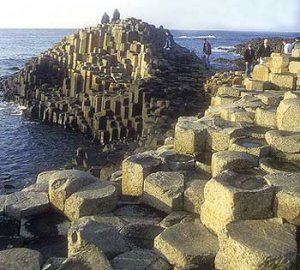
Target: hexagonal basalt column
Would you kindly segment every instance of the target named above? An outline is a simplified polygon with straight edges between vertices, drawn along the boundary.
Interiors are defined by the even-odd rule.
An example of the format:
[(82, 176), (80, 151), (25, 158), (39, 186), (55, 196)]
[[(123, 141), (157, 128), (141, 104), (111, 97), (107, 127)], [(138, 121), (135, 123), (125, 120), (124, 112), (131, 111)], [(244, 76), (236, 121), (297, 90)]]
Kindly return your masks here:
[(268, 81), (269, 79), (270, 70), (267, 66), (263, 65), (256, 65), (253, 71), (252, 78), (253, 76), (253, 80), (264, 81)]
[(160, 253), (167, 259), (169, 263), (175, 266), (175, 269), (212, 269), (214, 264), (214, 259), (218, 249), (218, 242), (217, 237), (210, 233), (202, 224), (198, 223), (185, 222), (177, 224), (168, 228), (158, 236), (155, 238), (154, 247)]
[(122, 164), (122, 191), (123, 195), (134, 196), (141, 196), (143, 193), (144, 181), (147, 176), (152, 173), (157, 172), (160, 168), (161, 163), (161, 159), (154, 156), (154, 154), (148, 153), (142, 153), (144, 154), (139, 154), (131, 156), (124, 160)]
[(244, 152), (255, 156), (262, 157), (268, 156), (270, 152), (270, 146), (267, 145), (265, 140), (251, 137), (245, 137), (243, 138), (239, 138), (232, 140), (230, 145), (229, 150), (234, 151)]
[(227, 224), (235, 220), (250, 219), (264, 219), (272, 216), (272, 206), (274, 194), (274, 188), (268, 185), (262, 176), (256, 175), (260, 171), (253, 170), (238, 173), (230, 171), (227, 171), (210, 180), (206, 185), (204, 189), (204, 203), (201, 208), (201, 221), (214, 232), (219, 233), (225, 226)]
[(84, 216), (88, 216), (106, 213), (113, 211), (117, 203), (117, 192), (115, 186), (108, 182), (103, 181), (103, 182), (98, 181), (90, 185), (84, 187), (74, 193), (66, 200), (65, 205), (64, 214), (71, 220), (76, 220)]
[(142, 199), (144, 203), (164, 212), (169, 213), (173, 211), (178, 211), (183, 210), (183, 203), (184, 181), (184, 175), (177, 172), (158, 172), (149, 175), (145, 180), (144, 187), (144, 193)]
[(219, 151), (221, 152), (214, 153), (212, 156), (212, 175), (215, 176), (221, 173), (226, 170), (245, 169), (249, 169), (257, 166), (258, 164), (258, 158), (254, 156), (249, 154), (236, 151)]
[(265, 180), (271, 185), (276, 186), (276, 195), (274, 207), (274, 211), (277, 217), (280, 217), (285, 219), (289, 222), (297, 226), (300, 226), (300, 173), (288, 173), (283, 172), (277, 173), (269, 174), (265, 176)]
[(275, 158), (269, 157), (271, 158), (261, 158), (259, 161), (259, 167), (261, 168), (268, 173), (274, 173), (287, 172), (300, 173), (300, 163), (298, 162), (290, 161), (283, 159), (279, 158)]
[(300, 123), (299, 119), (300, 111), (300, 99), (293, 98), (295, 99), (286, 99), (282, 101), (281, 102), (277, 110), (277, 126), (279, 130), (283, 130), (295, 132), (300, 132)]
[(218, 96), (224, 96), (235, 97), (239, 97), (240, 95), (241, 90), (238, 88), (233, 87), (226, 85), (219, 87), (217, 93)]
[(192, 213), (199, 214), (200, 214), (201, 210), (201, 207), (204, 202), (204, 188), (206, 184), (209, 181), (205, 180), (194, 180), (187, 183), (187, 184), (185, 188), (184, 195), (184, 210)]
[(73, 222), (68, 232), (68, 255), (70, 256), (74, 255), (79, 252), (83, 251), (88, 245), (91, 245), (98, 248), (110, 259), (116, 256), (129, 250), (128, 244), (122, 235), (121, 235), (116, 227), (110, 224), (99, 223), (89, 218), (84, 218)]
[(297, 248), (296, 237), (296, 229), (293, 225), (287, 224), (282, 224), (282, 220), (272, 219), (270, 220), (247, 220), (235, 222), (227, 225), (225, 230), (220, 233), (218, 237), (219, 239), (220, 249), (216, 257), (215, 264), (216, 268), (222, 270), (234, 270), (232, 269), (246, 270), (255, 269), (264, 270), (283, 269), (281, 270), (296, 269), (296, 263)]
[(270, 107), (272, 108), (257, 108), (255, 114), (255, 124), (259, 126), (271, 128), (276, 128), (276, 108)]
[(186, 170), (193, 170), (195, 167), (195, 160), (193, 156), (180, 154), (170, 154), (165, 157), (165, 161), (169, 170), (175, 171)]
[(285, 153), (292, 153), (290, 154), (296, 153), (300, 153), (300, 133), (297, 133), (285, 131), (275, 130), (271, 130), (266, 133), (265, 137), (268, 144), (275, 150), (281, 151)]
[(174, 145), (174, 149), (177, 153), (186, 154), (192, 154), (204, 151), (205, 147), (206, 137), (206, 126), (198, 121), (198, 118), (194, 117), (180, 117), (177, 124), (176, 123), (175, 132)]
[(65, 170), (61, 171), (57, 171), (50, 176), (49, 183), (49, 196), (50, 202), (54, 207), (62, 212), (64, 212), (65, 205), (65, 201), (74, 193), (81, 188), (85, 186), (98, 181), (98, 179), (90, 174), (86, 172), (75, 170)]
[(231, 139), (239, 137), (243, 134), (243, 130), (242, 126), (238, 123), (235, 123), (231, 122), (221, 119), (217, 119), (208, 127), (207, 132), (208, 132), (207, 139), (207, 150), (222, 151), (227, 150), (229, 146), (230, 142)]

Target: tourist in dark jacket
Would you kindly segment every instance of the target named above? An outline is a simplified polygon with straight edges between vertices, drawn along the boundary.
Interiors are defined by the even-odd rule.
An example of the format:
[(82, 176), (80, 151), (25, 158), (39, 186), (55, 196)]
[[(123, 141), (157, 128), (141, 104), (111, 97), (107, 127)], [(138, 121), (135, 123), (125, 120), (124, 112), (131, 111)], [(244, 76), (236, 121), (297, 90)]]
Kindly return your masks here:
[(108, 24), (110, 21), (109, 15), (105, 12), (103, 15), (101, 20), (101, 24)]
[(207, 39), (204, 39), (203, 50), (203, 58), (204, 64), (206, 69), (209, 69), (210, 67), (210, 59), (209, 61), (210, 56), (212, 53), (211, 46), (209, 42), (208, 43)]
[(257, 53), (257, 57), (259, 58), (259, 63), (262, 64), (264, 63), (266, 57), (270, 57), (272, 52), (271, 48), (268, 44), (268, 39), (265, 39), (264, 42), (264, 44), (260, 46), (260, 47)]
[(246, 67), (245, 73), (247, 77), (248, 76), (249, 76), (253, 69), (254, 62), (255, 58), (255, 54), (254, 49), (253, 49), (251, 44), (248, 44), (248, 46), (244, 53), (244, 59)]
[(112, 22), (118, 22), (120, 19), (120, 13), (117, 8), (116, 10), (115, 8), (114, 14), (113, 12)]
[(166, 40), (165, 44), (164, 49), (168, 50), (172, 49), (173, 41), (173, 37), (169, 31), (166, 31), (165, 36), (166, 34)]

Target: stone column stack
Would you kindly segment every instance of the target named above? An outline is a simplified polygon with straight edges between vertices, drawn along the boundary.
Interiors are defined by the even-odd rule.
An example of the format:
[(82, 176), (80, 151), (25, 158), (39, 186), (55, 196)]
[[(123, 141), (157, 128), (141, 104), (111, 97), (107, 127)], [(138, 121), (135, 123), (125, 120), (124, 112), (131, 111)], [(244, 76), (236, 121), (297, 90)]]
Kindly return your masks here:
[[(145, 120), (160, 117), (158, 110), (166, 109), (165, 103), (161, 102), (151, 106), (146, 112), (143, 108), (148, 102), (143, 95), (144, 91), (151, 91), (152, 96), (159, 95), (161, 99), (167, 99), (166, 95), (162, 96), (163, 89), (156, 88), (153, 92), (152, 85), (162, 81), (155, 73), (165, 77), (170, 73), (161, 75), (160, 70), (165, 64), (175, 74), (181, 65), (180, 58), (189, 59), (190, 71), (188, 86), (194, 87), (195, 83), (195, 64), (201, 69), (201, 62), (184, 49), (175, 44), (173, 50), (167, 54), (162, 50), (165, 42), (165, 30), (132, 18), (108, 24), (100, 25), (83, 29), (65, 38), (35, 59), (28, 62), (23, 70), (1, 83), (1, 87), (4, 91), (6, 97), (28, 107), (33, 112), (32, 117), (47, 122), (74, 128), (92, 135), (104, 143), (129, 137), (136, 138), (141, 135), (144, 128)], [(147, 79), (143, 86), (139, 83)], [(200, 92), (201, 84), (197, 83)], [(63, 101), (65, 106), (58, 105)], [(171, 63), (169, 59), (176, 59)], [(174, 91), (177, 85), (173, 85)]]
[[(173, 224), (155, 238), (154, 248), (174, 266), (181, 269), (218, 269), (222, 270), (245, 269), (298, 269), (300, 264), (296, 262), (300, 243), (295, 230), (300, 226), (300, 139), (300, 89), (298, 85), (300, 64), (299, 52), (296, 48), (291, 55), (272, 54), (265, 64), (256, 66), (251, 79), (244, 79), (241, 72), (216, 73), (206, 84), (206, 90), (212, 93), (211, 105), (206, 111), (204, 117), (180, 117), (175, 128), (175, 135), (173, 139), (168, 139), (165, 146), (154, 152), (148, 152), (130, 157), (123, 161), (122, 172), (122, 187), (123, 195), (140, 198), (143, 203), (169, 214)], [(187, 215), (187, 211), (194, 214), (194, 222), (181, 221), (180, 215)]]

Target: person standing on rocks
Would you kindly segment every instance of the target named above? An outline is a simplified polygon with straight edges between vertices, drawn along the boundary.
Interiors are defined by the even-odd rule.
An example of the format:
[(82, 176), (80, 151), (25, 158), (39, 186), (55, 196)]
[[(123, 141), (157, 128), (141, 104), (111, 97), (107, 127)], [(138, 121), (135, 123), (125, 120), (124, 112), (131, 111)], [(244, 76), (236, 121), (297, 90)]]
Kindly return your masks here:
[(265, 58), (268, 57), (270, 57), (272, 52), (271, 48), (268, 44), (268, 39), (265, 39), (263, 44), (260, 47), (257, 53), (257, 57), (259, 58), (259, 63), (262, 64), (265, 62)]
[(105, 12), (104, 13), (101, 20), (101, 24), (108, 24), (110, 21), (109, 15)]
[(164, 49), (168, 50), (172, 49), (172, 42), (173, 38), (169, 31), (167, 31), (166, 34), (166, 42), (164, 48)]
[(286, 40), (283, 40), (283, 53), (286, 54), (291, 54), (292, 52), (293, 46), (290, 42), (289, 44)]
[(248, 44), (248, 46), (244, 53), (244, 59), (246, 68), (245, 73), (246, 76), (249, 76), (253, 69), (255, 57), (255, 54), (254, 49), (253, 49), (251, 44)]
[(300, 37), (296, 37), (298, 38), (295, 38), (295, 43), (294, 41), (293, 45), (292, 49), (300, 49)]
[(212, 55), (211, 44), (206, 40), (208, 39), (204, 39), (203, 50), (203, 61), (206, 69), (209, 69), (210, 67), (210, 58), (209, 60), (211, 53)]
[(113, 14), (112, 22), (118, 22), (120, 19), (120, 11), (119, 13), (118, 9), (115, 9), (114, 13)]

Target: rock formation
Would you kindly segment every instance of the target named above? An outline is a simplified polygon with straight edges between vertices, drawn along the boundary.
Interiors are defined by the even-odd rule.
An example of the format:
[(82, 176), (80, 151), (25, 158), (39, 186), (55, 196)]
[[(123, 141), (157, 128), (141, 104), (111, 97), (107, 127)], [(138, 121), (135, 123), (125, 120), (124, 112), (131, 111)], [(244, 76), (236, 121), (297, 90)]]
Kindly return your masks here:
[[(14, 249), (0, 251), (0, 264), (19, 270), (20, 262), (32, 269), (65, 269), (100, 269), (165, 269), (272, 270), (276, 269), (295, 270), (300, 268), (299, 248), (300, 244), (298, 231), (300, 224), (300, 123), (299, 119), (300, 105), (299, 77), (300, 49), (294, 49), (292, 55), (272, 54), (265, 64), (256, 66), (251, 78), (243, 78), (242, 72), (217, 73), (205, 83), (205, 88), (212, 97), (211, 104), (203, 116), (187, 116), (178, 118), (174, 138), (165, 139), (165, 145), (155, 150), (138, 153), (125, 158), (120, 171), (110, 173), (106, 179), (99, 179), (86, 172), (74, 170), (51, 171), (40, 174), (35, 184), (17, 193), (0, 197), (0, 235), (2, 242)], [(65, 252), (52, 252), (58, 248), (56, 243), (49, 253), (21, 238), (32, 239), (29, 228), (35, 222), (46, 223), (41, 214), (60, 216), (61, 235), (67, 245)], [(77, 157), (88, 155), (84, 149), (79, 149)], [(16, 256), (19, 262), (10, 262)], [(18, 100), (28, 100), (17, 95)], [(49, 231), (46, 239), (50, 240)]]
[(25, 68), (3, 82), (1, 87), (7, 100), (12, 100), (28, 107), (32, 118), (41, 120), (47, 123), (73, 128), (90, 135), (104, 144), (128, 138), (135, 139), (148, 132), (153, 131), (155, 125), (167, 126), (174, 122), (178, 113), (183, 113), (189, 103), (199, 105), (204, 99), (202, 67), (200, 60), (186, 49), (175, 44), (170, 52), (164, 50), (166, 30), (148, 24), (136, 19), (116, 20), (120, 16), (116, 13), (112, 23), (104, 22), (96, 27), (87, 28), (67, 37), (35, 59), (27, 63)]

